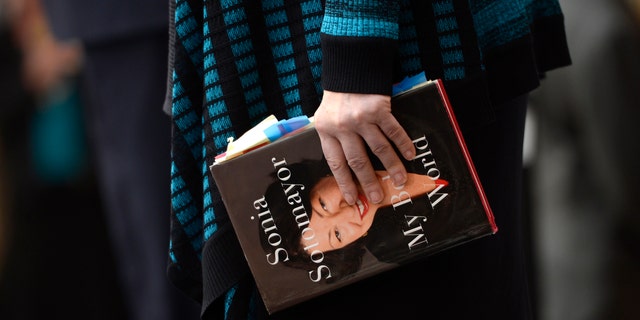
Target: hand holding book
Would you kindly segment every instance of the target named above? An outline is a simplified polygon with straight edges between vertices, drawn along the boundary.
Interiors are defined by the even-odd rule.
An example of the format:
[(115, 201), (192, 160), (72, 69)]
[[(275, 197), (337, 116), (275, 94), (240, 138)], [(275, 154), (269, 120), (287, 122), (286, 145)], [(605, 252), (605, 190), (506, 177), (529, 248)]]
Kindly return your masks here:
[(415, 151), (408, 135), (391, 113), (391, 96), (344, 93), (325, 91), (322, 101), (314, 116), (316, 129), (320, 138), (323, 152), (348, 204), (355, 204), (358, 193), (359, 184), (370, 202), (375, 203), (382, 201), (384, 194), (383, 190), (377, 179), (366, 149), (368, 147), (373, 150), (393, 179), (395, 185), (403, 185), (406, 181), (406, 170), (401, 160), (391, 144), (393, 143), (407, 160), (415, 157)]
[[(407, 181), (407, 172), (399, 156), (403, 156), (407, 160), (413, 159), (416, 155), (414, 147), (408, 135), (391, 112), (391, 97), (380, 95), (344, 93), (325, 91), (320, 105), (314, 116), (316, 129), (319, 135), (324, 155), (343, 194), (348, 204), (353, 205), (357, 199), (359, 187), (363, 190), (369, 201), (376, 204), (384, 199), (384, 189), (377, 179), (367, 153), (366, 147), (373, 151), (388, 172), (395, 186), (402, 186)], [(393, 95), (411, 89), (414, 85), (427, 81), (424, 71), (412, 77), (407, 77), (392, 87)], [(400, 154), (396, 153), (391, 143), (395, 145)], [(353, 178), (352, 171), (357, 179)]]

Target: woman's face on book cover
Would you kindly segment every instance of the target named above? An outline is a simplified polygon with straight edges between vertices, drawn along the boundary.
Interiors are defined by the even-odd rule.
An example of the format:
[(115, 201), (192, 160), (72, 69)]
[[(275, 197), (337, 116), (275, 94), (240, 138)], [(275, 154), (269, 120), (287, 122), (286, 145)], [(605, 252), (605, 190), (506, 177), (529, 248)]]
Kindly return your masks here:
[(310, 192), (312, 212), (309, 227), (314, 230), (315, 238), (311, 241), (319, 243), (313, 248), (325, 252), (341, 248), (356, 240), (360, 237), (364, 235), (372, 224), (374, 216), (378, 206), (368, 202), (365, 196), (360, 192), (355, 205), (349, 205), (345, 201), (334, 177), (328, 176), (319, 180)]
[(333, 176), (324, 177), (319, 180), (310, 192), (312, 212), (309, 227), (314, 230), (315, 237), (309, 241), (302, 240), (305, 246), (314, 244), (313, 249), (320, 250), (324, 252), (342, 248), (365, 235), (371, 226), (378, 208), (391, 205), (394, 199), (402, 200), (415, 195), (427, 193), (436, 187), (435, 182), (427, 176), (410, 173), (406, 185), (399, 187), (393, 186), (386, 171), (377, 171), (378, 178), (384, 189), (385, 195), (383, 202), (378, 204), (370, 203), (361, 191), (355, 205), (348, 205), (343, 196)]

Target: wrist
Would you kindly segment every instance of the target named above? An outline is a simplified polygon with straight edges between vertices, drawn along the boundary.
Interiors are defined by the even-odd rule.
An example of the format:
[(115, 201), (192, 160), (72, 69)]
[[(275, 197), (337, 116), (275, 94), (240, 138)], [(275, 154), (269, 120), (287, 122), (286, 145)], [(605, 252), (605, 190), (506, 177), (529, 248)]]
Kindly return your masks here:
[(324, 34), (321, 35), (323, 56), (322, 73), (322, 84), (324, 89), (328, 91), (373, 94), (390, 95), (393, 82), (393, 65), (396, 41), (388, 39), (382, 39), (343, 37), (336, 37)]

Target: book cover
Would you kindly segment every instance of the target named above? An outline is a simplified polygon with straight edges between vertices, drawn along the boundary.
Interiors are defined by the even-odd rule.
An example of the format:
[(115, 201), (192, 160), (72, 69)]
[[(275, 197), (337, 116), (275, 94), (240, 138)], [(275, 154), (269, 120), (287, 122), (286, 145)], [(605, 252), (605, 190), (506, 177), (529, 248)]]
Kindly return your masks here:
[(432, 79), (400, 90), (392, 98), (392, 112), (413, 140), (417, 153), (413, 160), (404, 162), (409, 174), (408, 182), (402, 188), (391, 185), (384, 169), (375, 157), (371, 157), (380, 180), (385, 187), (385, 200), (380, 204), (369, 203), (362, 196), (354, 207), (346, 204), (324, 159), (318, 135), (312, 124), (272, 142), (228, 160), (212, 164), (210, 168), (249, 266), (268, 312), (273, 313), (344, 286), (464, 243), (497, 232), (497, 227), (459, 129), (441, 81)]

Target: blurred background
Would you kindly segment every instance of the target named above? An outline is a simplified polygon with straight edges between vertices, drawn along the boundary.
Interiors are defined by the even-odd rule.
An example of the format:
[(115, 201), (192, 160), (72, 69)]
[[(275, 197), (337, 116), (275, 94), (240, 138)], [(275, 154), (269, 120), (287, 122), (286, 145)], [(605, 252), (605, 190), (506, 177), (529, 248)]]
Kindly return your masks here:
[(124, 319), (123, 303), (114, 270), (114, 263), (104, 221), (101, 200), (98, 194), (84, 124), (83, 104), (79, 91), (79, 72), (83, 65), (82, 45), (74, 41), (60, 42), (53, 38), (38, 0), (0, 0), (0, 131), (0, 319)]
[(640, 0), (560, 0), (565, 16), (565, 24), (573, 65), (549, 73), (540, 88), (531, 94), (526, 140), (527, 206), (529, 221), (534, 285), (538, 318), (543, 320), (626, 319), (640, 319), (640, 307), (637, 302), (640, 291), (640, 143), (640, 99), (636, 98), (640, 90)]
[[(531, 281), (537, 320), (640, 319), (640, 195), (640, 101), (636, 96), (640, 91), (640, 0), (561, 0), (574, 65), (547, 74), (542, 87), (531, 94), (525, 146), (526, 211), (531, 263)], [(58, 41), (52, 34), (37, 0), (0, 0), (0, 177), (0, 319), (125, 319), (122, 294), (116, 280), (114, 259), (108, 242), (102, 203), (95, 181), (94, 165), (84, 125), (84, 108), (79, 76), (83, 66), (82, 44), (76, 41)]]

